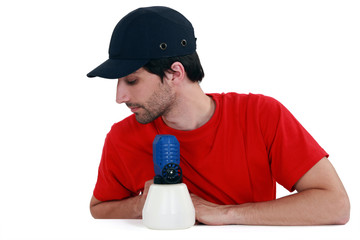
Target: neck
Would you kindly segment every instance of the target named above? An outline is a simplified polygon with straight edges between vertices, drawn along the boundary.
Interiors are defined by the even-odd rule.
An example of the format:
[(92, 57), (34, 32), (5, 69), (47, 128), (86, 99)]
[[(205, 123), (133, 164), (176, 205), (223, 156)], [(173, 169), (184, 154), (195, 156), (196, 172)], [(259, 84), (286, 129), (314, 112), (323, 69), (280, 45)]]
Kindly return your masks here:
[(178, 94), (176, 101), (169, 112), (162, 116), (163, 120), (168, 127), (179, 130), (188, 131), (196, 129), (200, 127), (210, 120), (215, 111), (215, 103), (212, 98), (208, 96), (203, 92), (198, 84), (196, 84), (182, 92), (185, 94)]

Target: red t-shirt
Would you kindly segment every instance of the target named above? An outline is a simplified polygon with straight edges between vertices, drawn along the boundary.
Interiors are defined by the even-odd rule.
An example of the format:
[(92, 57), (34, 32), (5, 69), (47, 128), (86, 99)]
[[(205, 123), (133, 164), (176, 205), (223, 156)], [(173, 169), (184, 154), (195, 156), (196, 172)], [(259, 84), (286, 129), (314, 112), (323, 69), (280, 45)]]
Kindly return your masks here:
[(274, 99), (263, 95), (228, 93), (226, 94), (208, 94), (215, 100), (216, 108), (213, 116), (206, 124), (199, 128), (191, 131), (183, 131), (172, 129), (165, 124), (161, 117), (148, 124), (141, 124), (137, 122), (134, 115), (130, 116), (118, 123), (114, 124), (106, 138), (94, 193), (95, 197), (101, 201), (118, 200), (137, 195), (143, 190), (144, 183), (154, 177), (154, 172), (152, 156), (152, 142), (157, 134), (170, 134), (176, 136), (180, 144), (180, 164), (183, 174), (183, 181), (191, 192), (209, 201), (220, 204), (239, 204), (249, 202), (268, 201), (276, 198), (276, 181), (291, 192), (295, 183), (314, 165), (327, 154), (284, 106)]

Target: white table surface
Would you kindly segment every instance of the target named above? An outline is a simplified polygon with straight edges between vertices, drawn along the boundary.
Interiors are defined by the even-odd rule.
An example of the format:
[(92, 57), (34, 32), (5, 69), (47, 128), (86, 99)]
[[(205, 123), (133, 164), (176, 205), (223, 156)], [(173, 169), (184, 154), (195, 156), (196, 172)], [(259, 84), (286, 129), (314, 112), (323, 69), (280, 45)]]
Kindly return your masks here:
[(2, 226), (0, 240), (15, 239), (99, 239), (103, 240), (110, 239), (206, 239), (215, 239), (219, 240), (232, 239), (278, 239), (302, 239), (360, 239), (359, 228), (355, 222), (350, 222), (346, 225), (342, 226), (317, 226), (295, 227), (263, 226), (242, 226), (238, 225), (226, 226), (216, 226), (196, 225), (190, 228), (183, 230), (153, 230), (149, 229), (143, 225), (142, 220), (98, 220), (88, 218), (84, 219), (72, 219), (57, 221), (43, 219), (42, 221), (29, 222), (21, 221), (10, 224), (6, 227)]

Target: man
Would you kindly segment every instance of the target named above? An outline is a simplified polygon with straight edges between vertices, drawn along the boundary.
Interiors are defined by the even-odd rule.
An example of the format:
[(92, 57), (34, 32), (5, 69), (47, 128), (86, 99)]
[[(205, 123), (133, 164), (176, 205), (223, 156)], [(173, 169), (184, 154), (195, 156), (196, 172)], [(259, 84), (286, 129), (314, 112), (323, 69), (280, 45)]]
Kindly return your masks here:
[[(183, 172), (183, 181), (189, 189), (196, 211), (196, 219), (201, 223), (214, 225), (227, 224), (292, 225), (343, 224), (349, 222), (350, 206), (347, 194), (340, 180), (328, 159), (328, 155), (282, 104), (274, 99), (262, 95), (229, 93), (225, 94), (205, 94), (199, 84), (204, 75), (196, 50), (196, 41), (192, 25), (183, 15), (172, 9), (164, 7), (150, 7), (135, 10), (124, 17), (115, 28), (110, 42), (109, 59), (88, 74), (88, 77), (100, 77), (118, 80), (116, 99), (118, 103), (125, 103), (134, 114), (114, 125), (106, 137), (96, 185), (90, 205), (92, 215), (96, 218), (141, 218), (143, 206), (154, 175), (152, 157), (152, 142), (157, 134), (174, 134), (180, 142), (181, 164)], [(297, 193), (280, 199), (276, 199), (276, 182)]]

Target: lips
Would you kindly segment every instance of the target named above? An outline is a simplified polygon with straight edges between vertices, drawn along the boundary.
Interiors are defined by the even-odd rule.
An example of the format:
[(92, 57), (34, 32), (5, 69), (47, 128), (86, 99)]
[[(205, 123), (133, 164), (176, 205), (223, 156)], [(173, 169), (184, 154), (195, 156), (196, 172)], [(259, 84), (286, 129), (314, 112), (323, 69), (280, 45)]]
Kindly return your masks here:
[(126, 103), (127, 106), (131, 111), (132, 112), (134, 113), (135, 112), (141, 108), (141, 106), (136, 104), (130, 103)]
[(133, 112), (133, 113), (137, 111), (137, 110), (141, 108), (139, 107), (130, 107), (131, 112)]

